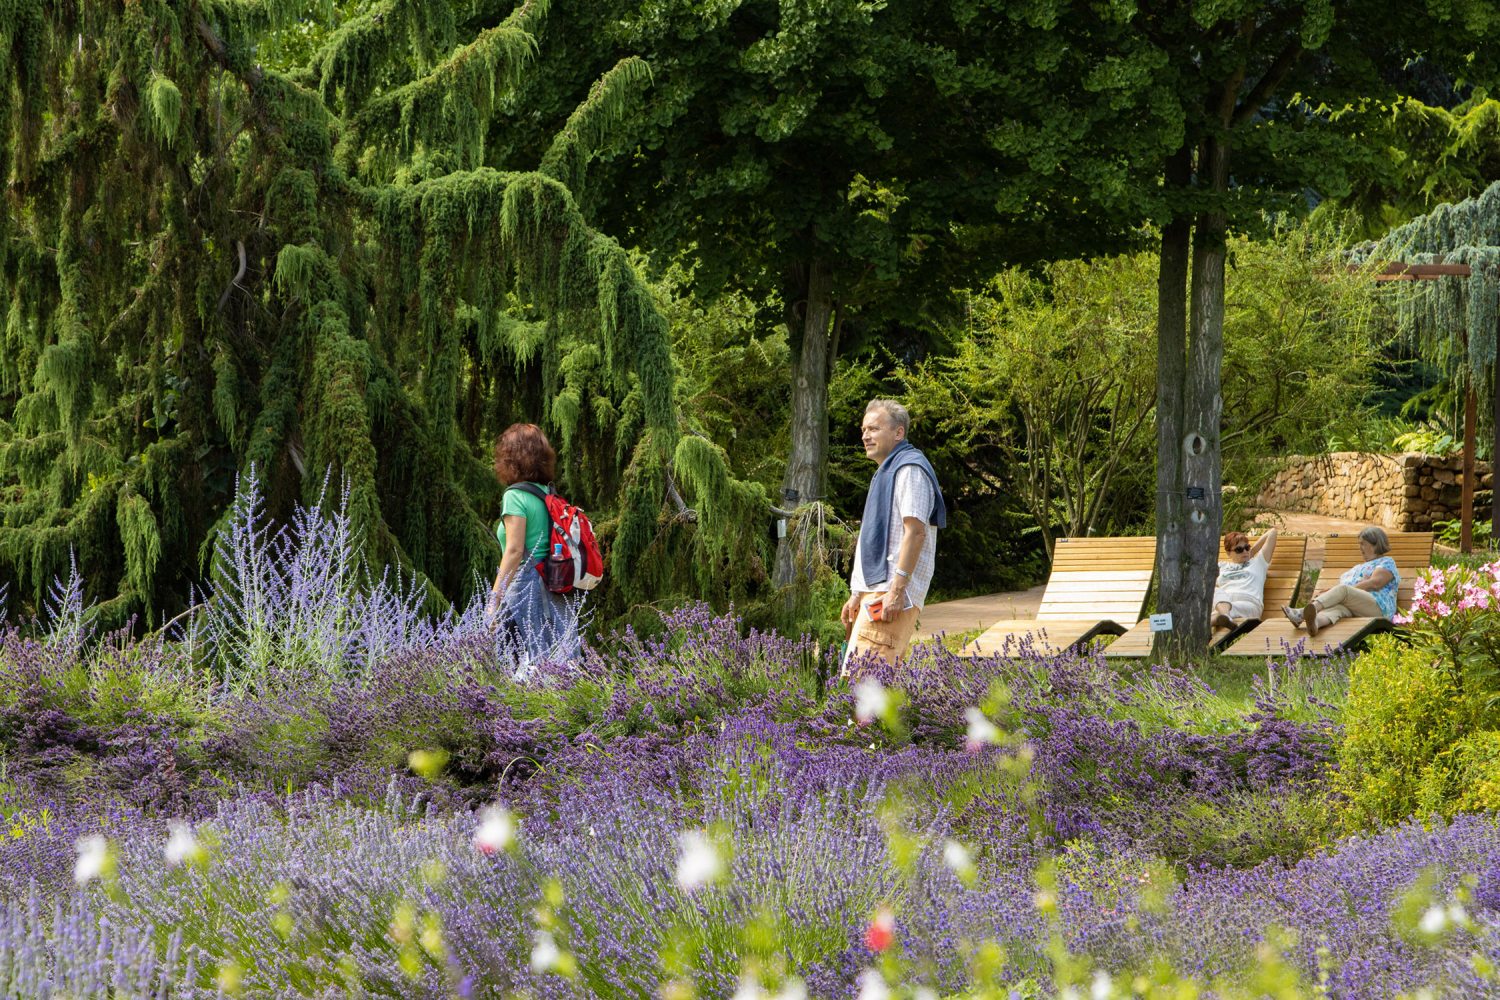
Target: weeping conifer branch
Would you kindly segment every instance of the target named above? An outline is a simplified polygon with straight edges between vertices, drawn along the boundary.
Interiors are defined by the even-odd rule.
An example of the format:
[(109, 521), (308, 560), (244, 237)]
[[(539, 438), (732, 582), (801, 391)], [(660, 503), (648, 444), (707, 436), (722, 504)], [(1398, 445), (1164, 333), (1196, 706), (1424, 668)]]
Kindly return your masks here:
[[(419, 142), (457, 154), (459, 167), (474, 167), (483, 161), (485, 134), (498, 98), (517, 83), (537, 52), (534, 32), (546, 14), (550, 0), (525, 0), (501, 24), (481, 32), (473, 41), (459, 48), (427, 74), (396, 86), (366, 102), (350, 121), (354, 149), (394, 135), (396, 154), (408, 158)], [(329, 52), (326, 58), (336, 64), (351, 39)], [(371, 53), (367, 49), (349, 53), (351, 59)]]
[(1397, 312), (1401, 330), (1429, 357), (1444, 365), (1451, 374), (1470, 379), (1482, 392), (1492, 391), (1500, 316), (1500, 181), (1475, 197), (1456, 203), (1440, 205), (1432, 212), (1395, 229), (1379, 241), (1356, 249), (1355, 259), (1428, 264), (1433, 263), (1468, 264), (1471, 268), (1470, 277), (1408, 283)]
[[(499, 556), (490, 525), (500, 497), (486, 452), (505, 423), (540, 416), (564, 443), (570, 490), (612, 525), (612, 575), (626, 594), (641, 592), (651, 574), (642, 556), (657, 539), (666, 473), (677, 442), (666, 326), (620, 246), (588, 227), (563, 183), (541, 173), (502, 173), (477, 167), (495, 101), (525, 68), (546, 3), (530, 0), (462, 45), (457, 26), (418, 3), (384, 2), (336, 33), (311, 66), (285, 75), (254, 63), (256, 40), (299, 15), (301, 0), (46, 4), (25, 1), (0, 27), (0, 101), (22, 100), (0, 137), (0, 160), (24, 209), (0, 222), (0, 278), (8, 293), (0, 366), (0, 571), (39, 597), (74, 551), (113, 618), (154, 606), (168, 616), (185, 602), (232, 500), (235, 478), (254, 466), (273, 514), (312, 501), (327, 468), (348, 481), (350, 519), (367, 538), (371, 557), (422, 575), (434, 596), (458, 596)], [(598, 143), (608, 113), (575, 121), (579, 142)], [(413, 30), (420, 36), (417, 59), (407, 58)]]
[(588, 162), (611, 135), (611, 127), (633, 101), (637, 93), (652, 82), (647, 63), (637, 57), (626, 57), (592, 85), (588, 97), (576, 108), (543, 157), (540, 167), (541, 172), (558, 180), (577, 196), (582, 193)]

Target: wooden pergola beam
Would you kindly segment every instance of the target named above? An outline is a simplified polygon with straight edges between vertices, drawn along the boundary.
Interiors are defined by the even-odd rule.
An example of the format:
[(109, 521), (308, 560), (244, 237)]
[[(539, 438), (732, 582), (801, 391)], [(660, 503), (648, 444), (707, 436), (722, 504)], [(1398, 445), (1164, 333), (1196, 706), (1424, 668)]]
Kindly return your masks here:
[[(1410, 264), (1402, 262), (1393, 262), (1388, 264), (1379, 272), (1372, 276), (1377, 282), (1394, 281), (1430, 280), (1442, 277), (1468, 277), (1472, 275), (1472, 268), (1465, 264)], [(1351, 267), (1351, 271), (1359, 269)]]

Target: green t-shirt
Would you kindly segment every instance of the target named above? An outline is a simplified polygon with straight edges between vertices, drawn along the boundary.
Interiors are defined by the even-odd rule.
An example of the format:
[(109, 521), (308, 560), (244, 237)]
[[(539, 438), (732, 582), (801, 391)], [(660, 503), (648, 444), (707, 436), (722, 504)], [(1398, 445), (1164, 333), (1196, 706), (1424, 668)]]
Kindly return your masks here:
[[(547, 556), (551, 522), (544, 501), (521, 489), (510, 488), (505, 491), (502, 507), (502, 519), (497, 523), (496, 534), (503, 551), (506, 541), (506, 530), (503, 518), (508, 515), (523, 516), (526, 520), (525, 538), (532, 562)], [(550, 494), (551, 490), (542, 484), (535, 484)]]

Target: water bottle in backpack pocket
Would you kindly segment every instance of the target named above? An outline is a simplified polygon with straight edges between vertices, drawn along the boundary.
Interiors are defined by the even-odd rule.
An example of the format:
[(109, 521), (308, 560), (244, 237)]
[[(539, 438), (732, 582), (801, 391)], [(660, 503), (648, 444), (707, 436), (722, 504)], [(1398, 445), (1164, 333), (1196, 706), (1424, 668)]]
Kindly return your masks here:
[(566, 593), (574, 589), (574, 581), (575, 567), (573, 558), (564, 553), (562, 543), (557, 542), (552, 545), (552, 552), (540, 567), (546, 589), (553, 593)]

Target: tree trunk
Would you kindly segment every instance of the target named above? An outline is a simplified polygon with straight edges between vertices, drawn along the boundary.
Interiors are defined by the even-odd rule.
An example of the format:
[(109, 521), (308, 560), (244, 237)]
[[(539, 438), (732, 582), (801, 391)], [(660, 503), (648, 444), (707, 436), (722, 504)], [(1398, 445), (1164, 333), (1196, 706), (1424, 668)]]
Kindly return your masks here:
[[(831, 322), (834, 312), (832, 273), (826, 262), (815, 259), (807, 265), (805, 306), (801, 314), (801, 331), (791, 330), (793, 343), (797, 345), (791, 391), (790, 451), (782, 487), (783, 506), (793, 507), (825, 498), (828, 431), (828, 386), (831, 363)], [(783, 587), (791, 582), (796, 570), (792, 540), (789, 534), (778, 542), (774, 582)]]
[[(1183, 391), (1186, 372), (1187, 340), (1187, 318), (1186, 299), (1191, 231), (1190, 218), (1174, 218), (1163, 227), (1158, 285), (1156, 426), (1157, 430), (1157, 493), (1156, 497), (1158, 608), (1165, 611), (1167, 599), (1176, 600), (1182, 589), (1182, 533), (1170, 527), (1183, 521), (1183, 490), (1180, 442), (1183, 420)], [(1187, 186), (1190, 172), (1190, 152), (1184, 147), (1168, 161), (1165, 173), (1168, 190), (1180, 190)], [(1160, 632), (1153, 639), (1153, 658), (1160, 659), (1171, 651), (1172, 632)]]
[(1500, 547), (1500, 498), (1496, 486), (1500, 484), (1500, 354), (1497, 354), (1491, 385), (1492, 403), (1492, 429), (1493, 439), (1491, 451), (1491, 547)]
[(1464, 417), (1463, 481), (1461, 488), (1461, 531), (1460, 548), (1462, 553), (1471, 553), (1473, 549), (1474, 501), (1475, 497), (1475, 456), (1477, 441), (1476, 429), (1477, 421), (1477, 404), (1472, 374), (1466, 378)]
[[(1158, 452), (1174, 449), (1178, 475), (1175, 484), (1162, 483), (1163, 497), (1179, 505), (1157, 524), (1158, 560), (1161, 571), (1157, 610), (1173, 615), (1173, 630), (1157, 634), (1153, 655), (1182, 663), (1201, 660), (1206, 655), (1211, 634), (1208, 617), (1217, 567), (1218, 541), (1222, 518), (1220, 436), (1226, 218), (1222, 210), (1198, 214), (1192, 244), (1190, 339), (1176, 435), (1170, 426), (1159, 426)], [(1219, 196), (1227, 190), (1229, 149), (1226, 140), (1210, 139), (1203, 144), (1199, 167), (1204, 187)], [(1174, 362), (1175, 372), (1159, 372), (1159, 377), (1184, 371), (1180, 362)]]

